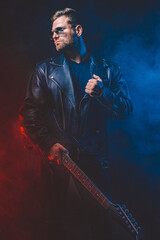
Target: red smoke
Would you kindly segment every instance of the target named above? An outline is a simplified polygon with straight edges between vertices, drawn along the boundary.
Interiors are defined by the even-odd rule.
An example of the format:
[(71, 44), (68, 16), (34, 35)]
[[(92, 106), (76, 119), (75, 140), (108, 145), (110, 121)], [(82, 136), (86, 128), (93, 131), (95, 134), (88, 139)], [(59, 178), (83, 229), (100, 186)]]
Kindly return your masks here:
[(28, 240), (45, 239), (44, 234), (44, 205), (42, 204), (43, 200), (43, 191), (41, 183), (40, 172), (40, 156), (34, 149), (30, 150), (26, 149), (24, 136), (21, 134), (20, 130), (24, 132), (22, 128), (20, 129), (18, 121), (13, 123), (9, 123), (9, 122), (3, 125), (3, 129), (0, 135), (0, 195), (0, 239), (5, 240)]

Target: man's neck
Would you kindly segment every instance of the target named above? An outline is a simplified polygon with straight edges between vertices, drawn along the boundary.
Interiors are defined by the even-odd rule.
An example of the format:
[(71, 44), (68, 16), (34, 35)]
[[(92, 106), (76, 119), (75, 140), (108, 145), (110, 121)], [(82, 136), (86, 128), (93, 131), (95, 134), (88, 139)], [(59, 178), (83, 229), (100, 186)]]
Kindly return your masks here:
[(77, 46), (76, 48), (66, 52), (65, 54), (67, 57), (68, 58), (73, 61), (77, 63), (80, 63), (85, 57), (87, 53), (86, 47), (84, 43), (85, 42), (80, 42)]

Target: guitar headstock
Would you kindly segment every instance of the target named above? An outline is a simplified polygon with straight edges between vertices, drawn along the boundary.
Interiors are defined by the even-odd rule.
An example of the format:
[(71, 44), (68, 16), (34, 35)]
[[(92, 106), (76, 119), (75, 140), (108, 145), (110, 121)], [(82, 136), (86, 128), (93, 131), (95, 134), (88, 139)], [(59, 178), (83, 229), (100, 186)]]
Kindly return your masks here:
[[(125, 226), (125, 227), (132, 235), (137, 236), (138, 236), (141, 230), (141, 228), (138, 223), (126, 207), (126, 205), (122, 205), (122, 206), (118, 204), (117, 205), (112, 205), (112, 209), (115, 213), (116, 217), (117, 215), (120, 220), (120, 223)], [(114, 206), (114, 209), (113, 207)]]

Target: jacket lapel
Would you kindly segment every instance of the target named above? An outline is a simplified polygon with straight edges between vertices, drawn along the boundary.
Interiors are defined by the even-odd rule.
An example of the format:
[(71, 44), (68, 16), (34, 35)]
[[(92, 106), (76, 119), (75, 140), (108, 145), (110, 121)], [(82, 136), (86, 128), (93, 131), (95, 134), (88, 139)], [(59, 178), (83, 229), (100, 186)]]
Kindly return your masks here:
[[(49, 78), (56, 82), (56, 83), (61, 89), (63, 93), (69, 100), (72, 104), (75, 109), (76, 107), (76, 103), (75, 96), (72, 79), (68, 63), (63, 53), (54, 58), (52, 58), (50, 62), (54, 67), (53, 71), (50, 72)], [(104, 69), (102, 61), (99, 62), (98, 60), (91, 56), (91, 62), (90, 69), (91, 75), (92, 77), (94, 73), (103, 79), (104, 77)], [(81, 103), (83, 99), (89, 97), (88, 94), (85, 94), (81, 101)]]
[(94, 73), (96, 75), (98, 75), (103, 81), (105, 77), (105, 71), (104, 64), (102, 60), (97, 58), (97, 60), (95, 57), (91, 56), (91, 64), (90, 69), (92, 77)]
[(74, 91), (72, 79), (68, 63), (64, 55), (62, 54), (60, 55), (59, 55), (55, 58), (53, 60), (52, 58), (50, 63), (54, 65), (55, 67), (53, 71), (49, 76), (52, 80), (56, 81), (57, 84), (61, 89), (64, 95), (69, 99), (75, 109), (76, 107), (75, 95)]

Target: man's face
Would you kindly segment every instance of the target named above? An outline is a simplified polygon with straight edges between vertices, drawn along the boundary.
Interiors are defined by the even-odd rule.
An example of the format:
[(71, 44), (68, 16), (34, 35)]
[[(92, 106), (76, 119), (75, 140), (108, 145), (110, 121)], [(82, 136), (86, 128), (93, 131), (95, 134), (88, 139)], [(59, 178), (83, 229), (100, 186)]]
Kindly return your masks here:
[(73, 48), (75, 46), (77, 37), (74, 29), (68, 22), (69, 18), (65, 16), (60, 16), (62, 17), (57, 18), (53, 23), (52, 29), (53, 35), (52, 37), (54, 41), (55, 46), (57, 51), (64, 51)]

